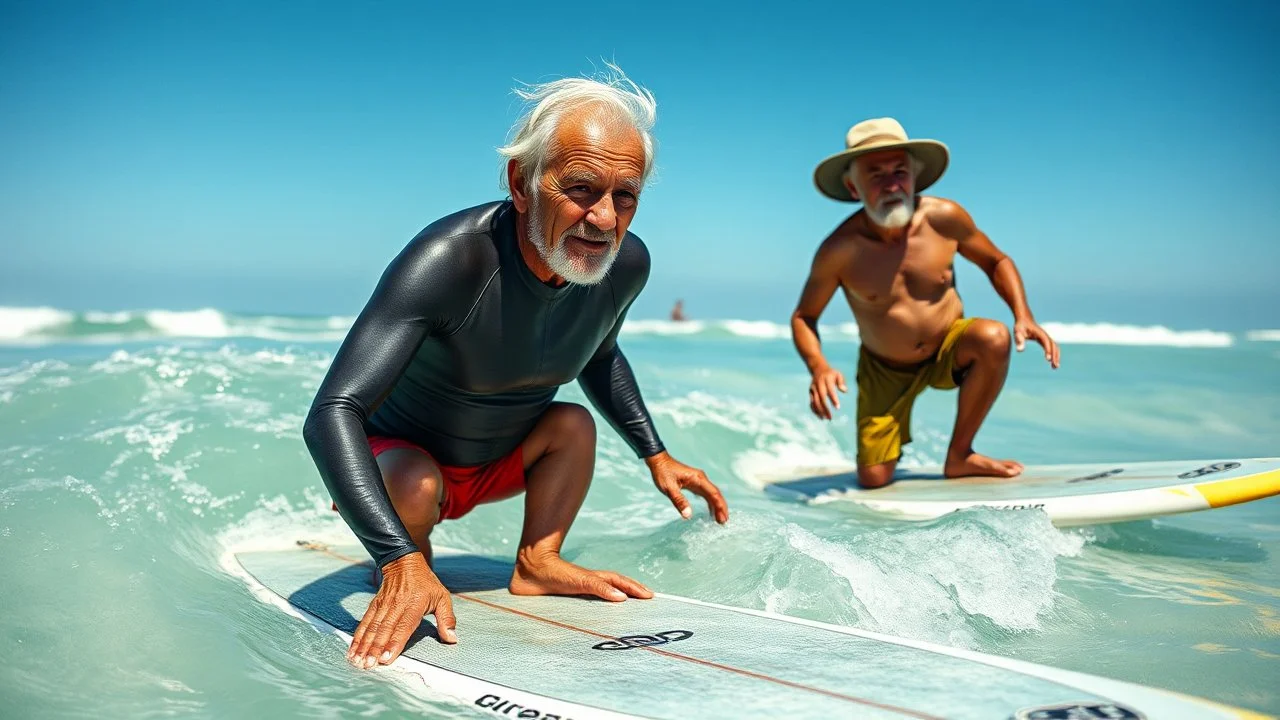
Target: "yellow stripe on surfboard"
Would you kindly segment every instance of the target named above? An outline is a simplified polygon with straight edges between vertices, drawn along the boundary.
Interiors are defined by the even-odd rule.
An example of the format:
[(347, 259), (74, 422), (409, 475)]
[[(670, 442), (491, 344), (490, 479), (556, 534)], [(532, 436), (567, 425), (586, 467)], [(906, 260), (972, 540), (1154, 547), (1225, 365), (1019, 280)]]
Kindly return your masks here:
[(1204, 698), (1187, 695), (1181, 692), (1170, 690), (1164, 690), (1172, 695), (1208, 706), (1226, 714), (1232, 715), (1237, 720), (1278, 720), (1275, 716), (1266, 714), (1253, 710), (1225, 704)]
[(1232, 713), (1240, 720), (1276, 720), (1275, 716), (1264, 714), (1256, 711), (1214, 703), (1210, 703), (1219, 710), (1226, 713)]
[(1193, 486), (1202, 495), (1212, 508), (1217, 508), (1250, 501), (1269, 496), (1280, 494), (1280, 470), (1272, 470), (1257, 475), (1205, 483)]

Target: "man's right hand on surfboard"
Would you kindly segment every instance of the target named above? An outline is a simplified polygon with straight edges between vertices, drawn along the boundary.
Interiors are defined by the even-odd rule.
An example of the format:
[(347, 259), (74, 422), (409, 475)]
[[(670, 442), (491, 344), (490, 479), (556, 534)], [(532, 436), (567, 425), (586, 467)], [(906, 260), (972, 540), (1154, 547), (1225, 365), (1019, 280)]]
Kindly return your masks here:
[(848, 393), (843, 374), (827, 365), (813, 372), (809, 390), (810, 398), (810, 406), (813, 413), (820, 418), (829, 420), (833, 419), (832, 408), (839, 409), (838, 392)]
[(348, 662), (358, 668), (368, 669), (377, 664), (388, 664), (397, 658), (426, 614), (434, 615), (440, 640), (446, 643), (456, 643), (456, 622), (449, 593), (428, 565), (422, 553), (411, 553), (389, 563), (382, 570), (383, 578), (378, 591), (355, 631), (347, 657)]

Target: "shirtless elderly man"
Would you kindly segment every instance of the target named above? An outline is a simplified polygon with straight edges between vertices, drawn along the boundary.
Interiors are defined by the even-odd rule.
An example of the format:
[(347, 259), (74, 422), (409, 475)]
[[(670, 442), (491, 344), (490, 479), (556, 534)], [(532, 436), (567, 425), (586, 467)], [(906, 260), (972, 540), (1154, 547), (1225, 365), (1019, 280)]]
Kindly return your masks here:
[(838, 392), (848, 392), (844, 377), (822, 357), (817, 321), (838, 288), (843, 289), (859, 328), (861, 340), (857, 370), (857, 456), (859, 484), (870, 489), (890, 484), (903, 445), (910, 442), (911, 407), (927, 386), (942, 390), (959, 389), (957, 414), (944, 466), (946, 477), (974, 475), (1012, 477), (1024, 470), (1020, 462), (990, 458), (973, 451), (973, 440), (1003, 386), (1009, 366), (1010, 334), (1003, 322), (966, 317), (954, 281), (954, 257), (958, 253), (982, 269), (1014, 314), (1013, 339), (1021, 352), (1029, 339), (1041, 344), (1053, 369), (1060, 366), (1060, 352), (1054, 340), (1033, 319), (1015, 263), (992, 243), (960, 205), (947, 199), (918, 195), (941, 178), (949, 163), (949, 149), (939, 141), (909, 138), (901, 125), (890, 117), (862, 121), (848, 130), (845, 150), (823, 160), (815, 170), (815, 184), (824, 195), (840, 201), (863, 203), (863, 208), (846, 219), (819, 246), (792, 321), (794, 343), (811, 374), (810, 409), (820, 418), (832, 419), (832, 406), (839, 408)]

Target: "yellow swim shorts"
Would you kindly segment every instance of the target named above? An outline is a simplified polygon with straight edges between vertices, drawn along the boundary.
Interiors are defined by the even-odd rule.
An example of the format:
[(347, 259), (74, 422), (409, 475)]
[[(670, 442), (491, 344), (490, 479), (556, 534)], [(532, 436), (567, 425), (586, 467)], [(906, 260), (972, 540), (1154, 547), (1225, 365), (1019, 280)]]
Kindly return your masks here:
[(957, 387), (953, 377), (956, 343), (975, 318), (959, 318), (950, 327), (936, 354), (915, 368), (904, 370), (890, 367), (860, 348), (857, 370), (857, 460), (860, 465), (874, 465), (899, 459), (902, 446), (910, 442), (911, 411), (916, 398), (927, 386), (946, 391)]

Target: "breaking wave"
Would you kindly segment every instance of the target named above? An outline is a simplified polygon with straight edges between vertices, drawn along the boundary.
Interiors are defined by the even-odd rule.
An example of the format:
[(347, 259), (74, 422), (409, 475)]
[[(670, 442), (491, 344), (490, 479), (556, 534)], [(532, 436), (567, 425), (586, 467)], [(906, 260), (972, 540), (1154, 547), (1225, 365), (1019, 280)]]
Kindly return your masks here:
[[(148, 310), (75, 312), (51, 307), (0, 307), (0, 344), (27, 345), (74, 342), (107, 344), (169, 338), (254, 338), (292, 342), (340, 342), (355, 318), (344, 316), (292, 316), (237, 314), (210, 308), (191, 310)], [(1208, 329), (1178, 330), (1163, 326), (1143, 326), (1106, 323), (1080, 323), (1046, 322), (1043, 327), (1061, 344), (1164, 346), (1190, 348), (1222, 348), (1242, 342), (1280, 341), (1280, 330), (1254, 330), (1238, 334)], [(627, 321), (622, 334), (632, 337), (717, 338), (765, 341), (790, 341), (791, 331), (787, 324), (764, 320), (730, 319), (679, 321), (635, 319)], [(819, 327), (824, 341), (858, 341), (857, 325), (849, 322)]]

